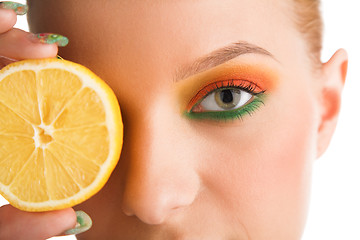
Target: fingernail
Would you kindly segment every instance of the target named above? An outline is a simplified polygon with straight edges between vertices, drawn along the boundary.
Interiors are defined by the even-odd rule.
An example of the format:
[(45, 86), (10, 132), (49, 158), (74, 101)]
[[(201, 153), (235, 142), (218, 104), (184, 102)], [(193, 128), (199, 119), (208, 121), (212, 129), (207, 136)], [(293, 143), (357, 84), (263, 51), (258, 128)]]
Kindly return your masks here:
[(22, 15), (26, 14), (28, 10), (28, 6), (23, 4), (18, 3), (9, 1), (4, 1), (6, 2), (0, 2), (0, 8), (9, 9), (10, 9), (14, 10), (17, 15)]
[(69, 42), (68, 38), (59, 34), (49, 33), (41, 33), (37, 34), (32, 34), (30, 35), (30, 39), (34, 42), (38, 42), (42, 43), (51, 44), (56, 43), (59, 47), (63, 47), (67, 45)]
[(79, 234), (84, 232), (90, 229), (92, 225), (92, 221), (90, 217), (85, 212), (81, 211), (76, 211), (77, 221), (75, 228), (67, 230), (65, 233), (66, 235)]

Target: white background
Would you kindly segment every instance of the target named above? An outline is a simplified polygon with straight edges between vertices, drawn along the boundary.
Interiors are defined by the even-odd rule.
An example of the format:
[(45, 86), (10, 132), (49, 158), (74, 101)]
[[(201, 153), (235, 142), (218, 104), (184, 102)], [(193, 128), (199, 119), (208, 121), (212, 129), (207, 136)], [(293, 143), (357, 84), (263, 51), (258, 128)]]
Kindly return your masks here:
[[(349, 55), (349, 64), (347, 81), (344, 91), (341, 114), (339, 120), (338, 126), (333, 139), (327, 152), (315, 163), (311, 203), (308, 221), (303, 240), (360, 240), (360, 118), (360, 30), (360, 2), (352, 0), (323, 0), (322, 9), (325, 26), (324, 44), (322, 60), (327, 61), (336, 50), (340, 48), (345, 48)], [(22, 15), (19, 19), (16, 27), (28, 30), (26, 17)], [(0, 197), (0, 205), (7, 203)], [(24, 3), (26, 0), (18, 1)], [(65, 239), (75, 239), (73, 237)]]
[(349, 55), (349, 64), (347, 81), (344, 89), (343, 96), (342, 108), (337, 129), (334, 137), (327, 152), (315, 163), (311, 208), (306, 231), (303, 240), (360, 240), (360, 105), (360, 31), (360, 16), (359, 12), (360, 8), (360, 2), (352, 0), (323, 0), (323, 15), (325, 23), (325, 35), (323, 53), (323, 61), (327, 61), (333, 53), (339, 48), (345, 48)]

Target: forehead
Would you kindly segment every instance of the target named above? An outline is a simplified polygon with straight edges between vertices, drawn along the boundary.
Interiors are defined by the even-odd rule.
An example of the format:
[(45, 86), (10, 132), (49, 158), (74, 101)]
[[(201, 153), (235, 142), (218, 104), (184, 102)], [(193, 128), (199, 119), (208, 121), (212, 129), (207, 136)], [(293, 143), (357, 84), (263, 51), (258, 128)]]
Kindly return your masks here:
[[(42, 20), (41, 24), (45, 26), (53, 22), (62, 23), (71, 29), (76, 27), (78, 32), (95, 32), (109, 39), (116, 38), (125, 40), (128, 35), (136, 41), (138, 37), (144, 39), (148, 37), (162, 43), (170, 42), (175, 43), (187, 42), (193, 40), (195, 45), (197, 38), (206, 37), (209, 45), (226, 38), (230, 39), (237, 38), (235, 42), (241, 40), (253, 43), (261, 38), (263, 42), (275, 40), (275, 36), (278, 32), (286, 27), (290, 29), (293, 25), (289, 14), (291, 8), (288, 1), (268, 0), (187, 0), (174, 1), (158, 0), (132, 0), (120, 1), (116, 0), (78, 1), (65, 0), (61, 1), (51, 0), (46, 1), (32, 0), (30, 4), (31, 10), (42, 17), (34, 17)], [(57, 9), (55, 11), (48, 9)]]
[[(293, 51), (298, 51), (300, 56), (303, 52), (303, 47), (292, 19), (291, 7), (288, 1), (266, 0), (184, 0), (175, 1), (155, 0), (142, 1), (138, 0), (128, 1), (109, 0), (93, 1), (51, 0), (45, 1), (31, 0), (30, 24), (34, 23), (35, 32), (57, 31), (69, 37), (71, 44), (62, 50), (68, 56), (75, 52), (82, 52), (84, 59), (91, 59), (91, 56), (97, 56), (96, 64), (108, 62), (110, 57), (112, 62), (118, 62), (127, 69), (136, 71), (131, 68), (138, 68), (140, 64), (149, 74), (162, 68), (163, 74), (171, 74), (167, 70), (172, 71), (177, 66), (186, 64), (215, 50), (236, 42), (245, 41), (267, 50), (281, 62), (289, 62), (294, 55)], [(47, 9), (57, 9), (51, 12)]]

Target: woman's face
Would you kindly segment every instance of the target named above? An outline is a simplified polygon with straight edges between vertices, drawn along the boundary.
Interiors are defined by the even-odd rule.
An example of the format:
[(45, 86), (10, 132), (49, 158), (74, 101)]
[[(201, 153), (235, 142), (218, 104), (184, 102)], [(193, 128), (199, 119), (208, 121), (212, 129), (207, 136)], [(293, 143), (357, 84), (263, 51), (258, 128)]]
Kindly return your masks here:
[(290, 1), (263, 0), (139, 1), (54, 1), (32, 1), (29, 20), (32, 32), (57, 32), (70, 38), (70, 44), (58, 53), (63, 57), (89, 67), (110, 85), (118, 97), (124, 121), (124, 143), (121, 158), (108, 183), (99, 193), (78, 207), (86, 211), (95, 220), (92, 230), (77, 237), (87, 239), (194, 239), (281, 240), (300, 239), (306, 218), (312, 162), (316, 155), (316, 139), (318, 127), (318, 84), (312, 71), (305, 42), (295, 27)]

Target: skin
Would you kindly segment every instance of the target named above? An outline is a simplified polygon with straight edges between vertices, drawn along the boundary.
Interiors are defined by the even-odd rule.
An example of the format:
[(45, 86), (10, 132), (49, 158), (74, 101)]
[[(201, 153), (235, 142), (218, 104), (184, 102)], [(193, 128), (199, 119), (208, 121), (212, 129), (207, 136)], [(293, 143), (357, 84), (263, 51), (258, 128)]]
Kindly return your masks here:
[[(301, 238), (306, 219), (313, 161), (325, 151), (335, 128), (346, 71), (347, 57), (345, 50), (340, 50), (326, 63), (315, 69), (306, 49), (306, 43), (291, 20), (291, 7), (287, 1), (253, 0), (157, 1), (78, 1), (32, 0), (30, 4), (29, 23), (31, 32), (56, 32), (68, 37), (71, 43), (58, 51), (61, 57), (87, 66), (109, 84), (118, 97), (124, 121), (124, 145), (119, 163), (105, 187), (97, 194), (75, 208), (83, 210), (91, 216), (94, 223), (91, 230), (79, 235), (77, 239), (182, 239), (295, 240)], [(233, 72), (247, 78), (242, 70), (244, 65), (257, 66), (249, 70), (249, 74), (257, 76), (260, 69), (266, 69), (264, 76), (257, 80), (266, 90), (266, 101), (257, 111), (238, 120), (223, 122), (204, 120), (192, 120), (183, 116), (190, 100), (205, 85), (215, 81), (217, 76), (225, 80)], [(11, 28), (16, 20), (13, 12), (1, 10), (0, 55), (17, 59), (51, 57), (56, 55), (56, 46), (30, 42), (25, 32)], [(238, 41), (245, 41), (267, 50), (273, 57), (258, 53), (244, 54), (222, 64), (174, 82), (174, 76), (179, 68), (218, 49)], [(21, 223), (27, 214), (11, 208), (20, 216), (1, 225), (0, 234)], [(74, 213), (69, 210), (62, 215), (74, 225)], [(70, 227), (58, 223), (56, 235)], [(43, 230), (25, 229), (28, 237)], [(6, 216), (0, 212), (0, 223)], [(21, 234), (14, 232), (8, 235)]]

